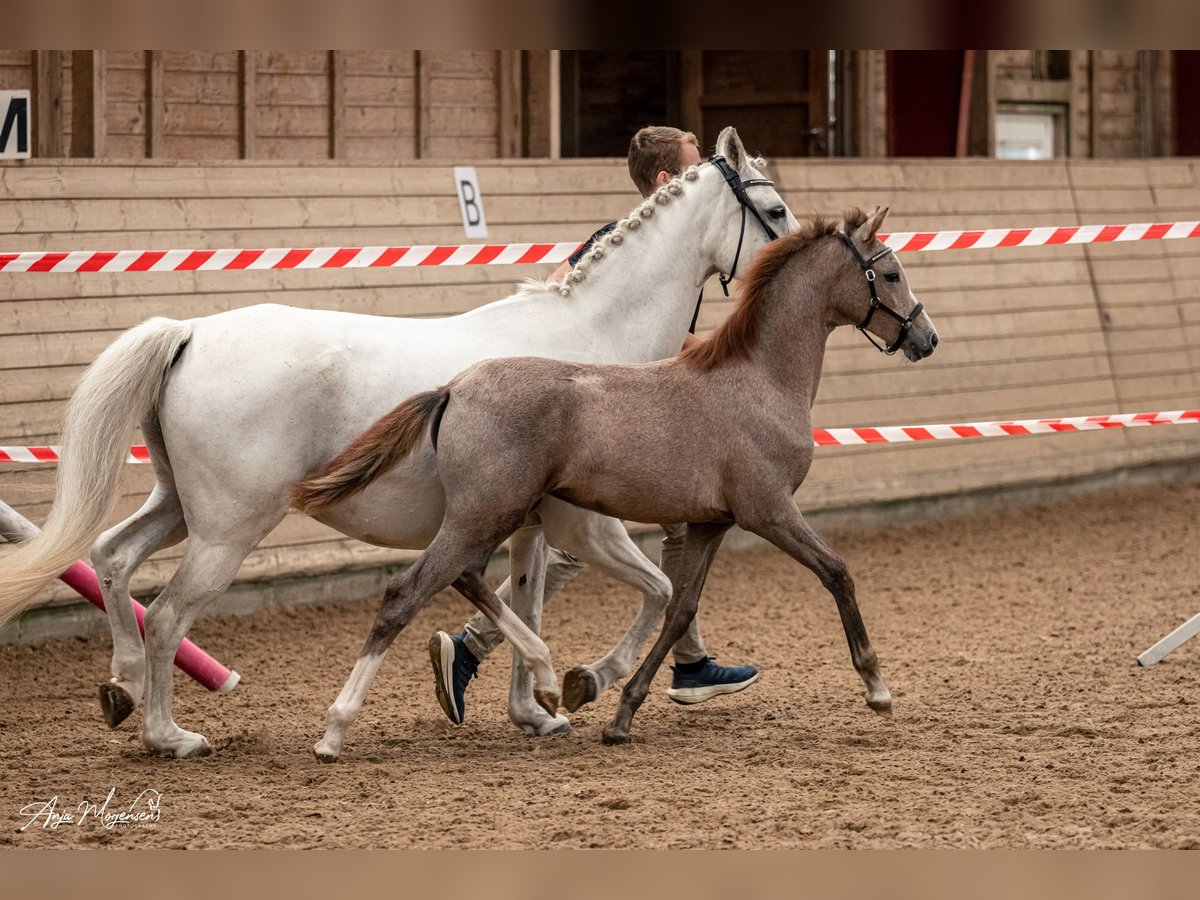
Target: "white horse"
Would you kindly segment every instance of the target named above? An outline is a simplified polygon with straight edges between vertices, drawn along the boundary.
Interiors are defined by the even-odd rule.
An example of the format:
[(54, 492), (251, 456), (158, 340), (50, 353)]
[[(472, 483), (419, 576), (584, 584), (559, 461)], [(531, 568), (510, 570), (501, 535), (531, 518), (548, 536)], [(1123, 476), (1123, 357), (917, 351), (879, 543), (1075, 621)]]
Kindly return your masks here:
[[(476, 361), (519, 354), (585, 362), (641, 363), (669, 357), (679, 350), (703, 282), (715, 271), (729, 271), (740, 252), (744, 265), (767, 242), (717, 168), (707, 163), (683, 174), (636, 208), (561, 284), (542, 284), (459, 316), (429, 320), (382, 317), (261, 305), (186, 321), (153, 319), (126, 332), (89, 367), (67, 409), (55, 506), (41, 534), (0, 557), (0, 623), (30, 605), (37, 590), (91, 545), (113, 633), (112, 679), (100, 688), (105, 719), (114, 727), (145, 697), (143, 741), (151, 751), (180, 758), (210, 753), (205, 736), (182, 729), (172, 719), (172, 659), (197, 615), (229, 586), (243, 560), (287, 513), (291, 484), (335, 456), (350, 440), (404, 398), (442, 383)], [(643, 606), (621, 642), (594, 667), (602, 688), (628, 673), (670, 599), (670, 582), (632, 543), (620, 522), (547, 498), (538, 511), (545, 540), (643, 591)], [(408, 460), (366, 491), (319, 518), (342, 533), (381, 546), (421, 549), (438, 533), (445, 499), (427, 439)], [(565, 717), (549, 714), (534, 701), (526, 657), (548, 660), (548, 650), (524, 622), (539, 622), (543, 575), (525, 566), (544, 564), (545, 551), (526, 531), (514, 544), (513, 572), (531, 572), (524, 586), (510, 580), (513, 609), (490, 613), (515, 650), (509, 717), (526, 731), (539, 735), (569, 727)], [(133, 429), (141, 424), (158, 482), (140, 511), (95, 539), (113, 509), (119, 474)], [(180, 566), (146, 614), (144, 649), (127, 595), (131, 573), (152, 553), (189, 538)], [(787, 231), (798, 224), (780, 197), (767, 183), (752, 187), (754, 212)], [(726, 128), (715, 149), (742, 178), (759, 179), (734, 129)]]

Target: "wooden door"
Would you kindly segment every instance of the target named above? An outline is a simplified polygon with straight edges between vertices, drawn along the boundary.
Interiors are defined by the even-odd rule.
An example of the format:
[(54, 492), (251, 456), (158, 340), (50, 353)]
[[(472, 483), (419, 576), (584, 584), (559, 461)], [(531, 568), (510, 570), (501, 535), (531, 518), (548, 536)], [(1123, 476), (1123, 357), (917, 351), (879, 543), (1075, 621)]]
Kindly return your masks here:
[(712, 148), (722, 127), (735, 125), (750, 151), (773, 157), (823, 156), (828, 153), (829, 52), (821, 50), (775, 51), (706, 50), (682, 52), (680, 85), (682, 126), (697, 133), (705, 153)]

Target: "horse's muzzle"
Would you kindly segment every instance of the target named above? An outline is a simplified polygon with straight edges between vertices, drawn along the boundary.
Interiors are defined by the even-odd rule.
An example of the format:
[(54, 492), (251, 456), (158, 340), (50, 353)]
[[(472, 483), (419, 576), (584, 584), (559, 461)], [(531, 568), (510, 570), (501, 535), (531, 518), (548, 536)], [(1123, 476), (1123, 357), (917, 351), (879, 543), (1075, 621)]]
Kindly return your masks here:
[(926, 333), (919, 333), (915, 330), (910, 330), (907, 335), (902, 347), (905, 356), (911, 362), (917, 362), (931, 355), (938, 344), (939, 339), (936, 331), (931, 330)]

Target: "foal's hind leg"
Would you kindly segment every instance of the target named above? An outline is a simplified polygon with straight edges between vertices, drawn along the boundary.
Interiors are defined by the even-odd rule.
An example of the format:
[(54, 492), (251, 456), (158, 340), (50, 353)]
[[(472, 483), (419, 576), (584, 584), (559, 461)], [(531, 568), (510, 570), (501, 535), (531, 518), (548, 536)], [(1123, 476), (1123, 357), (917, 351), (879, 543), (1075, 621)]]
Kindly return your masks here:
[(129, 584), (133, 573), (151, 554), (181, 541), (188, 534), (179, 500), (173, 489), (159, 483), (138, 513), (101, 535), (91, 552), (113, 637), (113, 649), (110, 680), (99, 686), (100, 704), (104, 718), (109, 727), (115, 728), (134, 711), (143, 696), (145, 677), (145, 651), (129, 594)]
[(534, 672), (535, 696), (552, 715), (557, 705), (557, 681), (546, 646), (491, 592), (481, 574), (498, 540), (468, 542), (447, 536), (448, 530), (444, 521), (442, 530), (415, 563), (390, 582), (374, 624), (348, 680), (327, 713), (327, 727), (324, 737), (314, 746), (314, 753), (321, 762), (334, 762), (339, 758), (346, 732), (356, 719), (369, 688), (394, 638), (438, 591), (451, 584), (487, 614), (500, 628), (516, 652), (520, 652)]
[(581, 510), (557, 501), (553, 504), (544, 502), (539, 511), (548, 540), (555, 546), (566, 550), (603, 573), (638, 588), (643, 593), (643, 602), (637, 615), (617, 644), (601, 659), (591, 664), (576, 666), (563, 677), (563, 703), (570, 712), (594, 700), (617, 680), (626, 676), (660, 621), (671, 597), (671, 585), (666, 575), (641, 552), (619, 520)]
[(674, 594), (668, 607), (662, 632), (634, 676), (623, 689), (618, 710), (612, 721), (603, 731), (603, 743), (608, 744), (628, 743), (632, 718), (646, 697), (653, 679), (670, 649), (687, 631), (698, 610), (700, 596), (709, 569), (722, 539), (730, 525), (725, 523), (693, 523), (689, 525), (680, 563), (673, 586)]
[(788, 498), (787, 502), (775, 515), (758, 522), (745, 522), (743, 526), (761, 536), (814, 572), (834, 597), (849, 645), (853, 664), (866, 686), (865, 698), (869, 707), (881, 715), (890, 716), (892, 709), (891, 694), (880, 673), (878, 659), (869, 639), (857, 605), (854, 584), (843, 559), (824, 543), (808, 524), (792, 500)]

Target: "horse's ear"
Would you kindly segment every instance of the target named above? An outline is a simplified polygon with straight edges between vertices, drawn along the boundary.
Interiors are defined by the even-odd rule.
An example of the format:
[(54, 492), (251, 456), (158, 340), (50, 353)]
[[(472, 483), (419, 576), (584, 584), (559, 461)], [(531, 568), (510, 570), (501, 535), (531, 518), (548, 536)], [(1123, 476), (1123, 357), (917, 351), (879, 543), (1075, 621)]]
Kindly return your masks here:
[(716, 154), (724, 157), (732, 169), (736, 172), (740, 171), (745, 164), (746, 156), (744, 147), (734, 126), (728, 126), (721, 131), (717, 141), (715, 150)]
[(866, 221), (855, 231), (854, 238), (858, 244), (869, 244), (874, 240), (889, 210), (889, 207), (876, 207), (868, 216)]

